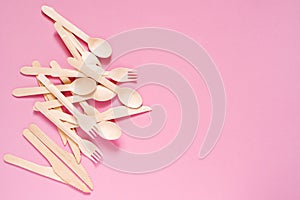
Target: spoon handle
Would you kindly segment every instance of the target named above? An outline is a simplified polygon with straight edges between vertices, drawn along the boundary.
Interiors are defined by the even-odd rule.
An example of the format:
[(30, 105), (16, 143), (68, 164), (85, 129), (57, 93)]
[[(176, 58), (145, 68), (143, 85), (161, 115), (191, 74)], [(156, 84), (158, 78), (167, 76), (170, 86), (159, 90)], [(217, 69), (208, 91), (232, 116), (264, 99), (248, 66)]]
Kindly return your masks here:
[(85, 50), (84, 48), (78, 40), (70, 31), (66, 31), (66, 34), (67, 36), (73, 44), (79, 53), (82, 55)]
[(64, 41), (66, 40), (65, 37), (67, 33), (65, 32), (69, 32), (67, 30), (63, 28), (61, 24), (57, 22), (55, 22), (54, 25), (55, 28), (60, 37), (63, 41), (68, 49), (74, 58), (75, 57), (77, 59), (81, 59), (81, 57), (79, 53), (75, 47), (76, 46), (71, 45), (71, 43), (69, 42)]
[(55, 21), (59, 22), (61, 24), (67, 29), (80, 38), (84, 41), (87, 42), (87, 41), (90, 37), (85, 33), (77, 27), (71, 23), (66, 19), (58, 13), (52, 8), (48, 6), (42, 6), (42, 10), (44, 14), (45, 14), (49, 17)]

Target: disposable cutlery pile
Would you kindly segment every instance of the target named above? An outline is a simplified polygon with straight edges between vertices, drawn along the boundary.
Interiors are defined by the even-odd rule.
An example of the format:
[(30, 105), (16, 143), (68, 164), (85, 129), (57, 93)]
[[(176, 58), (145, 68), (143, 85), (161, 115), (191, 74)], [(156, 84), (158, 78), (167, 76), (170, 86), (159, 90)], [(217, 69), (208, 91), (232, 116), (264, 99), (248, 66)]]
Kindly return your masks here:
[[(68, 58), (68, 63), (76, 69), (62, 69), (56, 61), (50, 61), (50, 67), (42, 67), (38, 61), (34, 61), (31, 66), (25, 66), (21, 68), (20, 72), (25, 75), (35, 76), (38, 81), (38, 86), (23, 88), (18, 88), (13, 91), (13, 96), (20, 97), (35, 95), (44, 95), (45, 102), (36, 102), (33, 109), (40, 112), (49, 120), (57, 126), (59, 133), (64, 145), (68, 143), (72, 151), (72, 154), (62, 149), (43, 132), (37, 125), (31, 124), (28, 129), (23, 130), (23, 135), (49, 162), (51, 167), (41, 166), (31, 162), (9, 154), (4, 156), (5, 161), (12, 164), (26, 169), (47, 177), (73, 186), (83, 192), (88, 193), (93, 189), (93, 184), (87, 173), (81, 164), (81, 153), (91, 160), (96, 163), (105, 158), (100, 149), (93, 141), (96, 137), (101, 137), (106, 140), (115, 140), (119, 138), (122, 132), (119, 126), (111, 120), (151, 111), (150, 107), (142, 105), (142, 99), (140, 95), (136, 90), (120, 86), (118, 83), (133, 82), (137, 80), (137, 71), (127, 68), (119, 68), (109, 71), (105, 71), (102, 67), (100, 59), (111, 57), (112, 49), (108, 42), (99, 38), (92, 38), (64, 18), (53, 9), (47, 6), (42, 6), (42, 12), (55, 21), (54, 24), (55, 29), (71, 54), (73, 56)], [(110, 100), (117, 97), (123, 105), (107, 109), (106, 111), (100, 112), (93, 106), (89, 104), (87, 100), (93, 100), (101, 103)], [(76, 134), (77, 128), (82, 129), (90, 138), (90, 140), (83, 139)], [(62, 84), (54, 84), (48, 77), (58, 78)], [(89, 50), (85, 49), (77, 38), (87, 43)], [(83, 113), (75, 104), (79, 104), (83, 111)], [(67, 96), (65, 91), (69, 91), (71, 95)], [(64, 111), (63, 106), (68, 112)]]

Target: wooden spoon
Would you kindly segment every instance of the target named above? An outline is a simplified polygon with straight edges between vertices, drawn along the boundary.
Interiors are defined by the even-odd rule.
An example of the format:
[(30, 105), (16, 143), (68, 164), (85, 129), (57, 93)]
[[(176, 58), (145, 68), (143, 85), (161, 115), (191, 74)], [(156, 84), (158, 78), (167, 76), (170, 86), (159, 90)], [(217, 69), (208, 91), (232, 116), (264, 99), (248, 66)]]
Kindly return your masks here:
[[(76, 95), (77, 96), (73, 96), (65, 97), (72, 103), (76, 103), (92, 99), (96, 101), (106, 101), (110, 100), (116, 96), (116, 94), (105, 87), (101, 85), (97, 85), (97, 89), (92, 93), (87, 95), (80, 96)], [(52, 101), (42, 102), (42, 103), (45, 107), (50, 108), (48, 109), (57, 107), (62, 106), (62, 104), (59, 100), (50, 100)], [(34, 108), (35, 111), (38, 109)]]
[[(69, 50), (73, 57), (80, 60), (81, 58), (85, 63), (86, 65), (90, 65), (94, 66), (94, 65), (98, 68), (97, 66), (101, 67), (101, 63), (100, 62), (96, 56), (92, 53), (88, 51), (86, 51), (83, 47), (71, 32), (63, 27), (60, 23), (56, 22), (55, 21), (54, 26), (57, 32)], [(103, 73), (105, 71), (101, 68), (101, 73)]]
[(110, 57), (112, 53), (112, 49), (108, 42), (100, 38), (92, 38), (77, 27), (71, 23), (58, 13), (52, 8), (48, 6), (42, 6), (42, 12), (55, 21), (60, 23), (61, 24), (67, 29), (87, 43), (90, 50), (96, 55), (101, 58), (106, 58)]
[[(81, 95), (86, 95), (90, 94), (96, 90), (97, 86), (96, 82), (92, 79), (88, 78), (79, 78), (75, 80), (70, 84), (60, 85), (55, 86), (61, 91), (71, 91), (76, 94)], [(46, 94), (50, 93), (48, 89), (44, 87), (31, 87), (27, 88), (18, 88), (13, 90), (13, 95), (17, 97), (24, 96), (37, 95), (42, 94)]]

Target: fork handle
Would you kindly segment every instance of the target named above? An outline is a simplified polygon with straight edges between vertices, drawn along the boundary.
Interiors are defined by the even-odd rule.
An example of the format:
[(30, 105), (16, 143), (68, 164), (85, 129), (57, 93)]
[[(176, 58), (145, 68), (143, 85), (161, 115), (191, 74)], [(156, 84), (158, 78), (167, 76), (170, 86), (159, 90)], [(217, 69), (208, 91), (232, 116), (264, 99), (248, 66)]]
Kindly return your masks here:
[[(77, 143), (79, 147), (82, 147), (81, 142), (82, 138), (75, 133), (70, 130), (72, 129), (70, 129), (63, 124), (65, 123), (59, 120), (61, 119), (58, 118), (50, 112), (49, 111), (43, 104), (42, 102), (36, 102), (34, 106), (34, 107), (46, 117), (52, 122), (60, 129), (70, 138), (76, 143)], [(84, 152), (83, 150), (82, 152)]]
[(84, 41), (87, 42), (87, 41), (90, 37), (85, 33), (77, 27), (71, 23), (66, 19), (58, 13), (52, 8), (48, 6), (42, 6), (42, 10), (44, 14), (45, 14), (49, 17), (55, 21), (60, 23), (61, 24), (67, 29), (80, 38)]
[(40, 73), (37, 77), (52, 94), (70, 111), (74, 116), (75, 117), (81, 115), (81, 114), (73, 104), (56, 88), (45, 75), (41, 74)]
[[(79, 136), (73, 132), (72, 132), (70, 128), (74, 128), (69, 126), (68, 126), (54, 115), (44, 106), (42, 102), (37, 102), (36, 101), (35, 106), (37, 109), (39, 111), (53, 123), (59, 128), (76, 143), (77, 143), (82, 153), (87, 156), (87, 157), (93, 161), (95, 160), (91, 159), (91, 150), (88, 148), (92, 145), (94, 145), (94, 147), (98, 147), (95, 144), (87, 140), (83, 139)], [(89, 143), (89, 145), (84, 144), (86, 143)]]

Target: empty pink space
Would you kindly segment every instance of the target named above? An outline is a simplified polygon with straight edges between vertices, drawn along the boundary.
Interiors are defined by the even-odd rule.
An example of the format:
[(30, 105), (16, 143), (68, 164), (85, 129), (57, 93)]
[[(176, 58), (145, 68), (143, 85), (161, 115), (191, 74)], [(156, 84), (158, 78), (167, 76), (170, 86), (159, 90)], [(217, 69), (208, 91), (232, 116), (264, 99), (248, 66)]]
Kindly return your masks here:
[[(223, 80), (226, 93), (226, 120), (220, 139), (210, 155), (202, 160), (198, 159), (199, 150), (209, 125), (211, 108), (209, 94), (202, 77), (196, 74), (193, 67), (172, 54), (147, 50), (126, 55), (118, 60), (114, 65), (135, 68), (146, 63), (159, 63), (167, 65), (180, 74), (191, 85), (199, 105), (200, 119), (197, 135), (189, 149), (173, 164), (159, 171), (143, 174), (132, 174), (117, 171), (103, 165), (94, 166), (86, 157), (82, 161), (93, 181), (95, 188), (91, 194), (85, 195), (73, 188), (10, 165), (0, 161), (1, 191), (1, 199), (38, 199), (51, 200), (55, 199), (90, 200), (105, 199), (111, 200), (120, 199), (133, 200), (167, 199), (246, 200), (285, 199), (296, 200), (300, 198), (300, 150), (299, 78), (300, 70), (300, 25), (300, 1), (249, 1), (223, 1), (219, 0), (205, 1), (136, 1), (95, 1), (13, 1), (1, 2), (0, 20), (2, 27), (0, 33), (1, 55), (1, 127), (0, 156), (10, 153), (43, 165), (50, 165), (22, 136), (22, 130), (33, 122), (37, 124), (55, 141), (62, 145), (56, 129), (47, 119), (31, 110), (35, 101), (43, 101), (42, 97), (15, 98), (10, 94), (13, 89), (19, 87), (37, 86), (35, 78), (22, 76), (19, 71), (22, 66), (31, 64), (32, 60), (39, 60), (43, 66), (47, 66), (51, 60), (56, 59), (64, 68), (71, 68), (66, 61), (69, 53), (55, 32), (52, 21), (42, 14), (40, 8), (45, 4), (53, 7), (71, 21), (92, 36), (108, 38), (121, 32), (144, 27), (158, 27), (170, 29), (180, 32), (192, 38), (199, 44), (204, 47), (217, 66)], [(150, 86), (139, 90), (147, 104), (163, 104), (170, 115), (161, 133), (146, 140), (139, 140), (124, 134), (119, 140), (125, 150), (136, 152), (147, 152), (163, 147), (175, 136), (180, 120), (180, 107), (174, 95), (162, 87)], [(140, 126), (149, 123), (147, 116), (133, 117), (132, 121)]]

